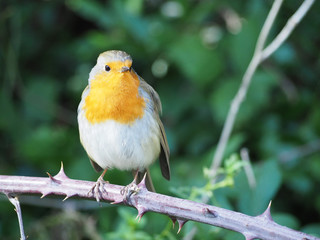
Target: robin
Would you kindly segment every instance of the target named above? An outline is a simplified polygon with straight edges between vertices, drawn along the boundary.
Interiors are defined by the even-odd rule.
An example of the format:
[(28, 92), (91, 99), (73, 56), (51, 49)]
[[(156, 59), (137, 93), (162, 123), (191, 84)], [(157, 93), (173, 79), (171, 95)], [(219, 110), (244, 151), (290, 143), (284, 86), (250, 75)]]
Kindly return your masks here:
[[(143, 176), (145, 172), (149, 172), (148, 167), (159, 157), (161, 171), (164, 178), (170, 181), (169, 149), (164, 128), (159, 116), (162, 112), (162, 108), (159, 96), (156, 91), (137, 74), (132, 67), (132, 57), (125, 52), (116, 50), (111, 50), (100, 54), (95, 65), (90, 72), (88, 84), (83, 93), (78, 109), (78, 122), (79, 126), (80, 140), (89, 157), (92, 165), (97, 172), (104, 170), (91, 190), (99, 202), (101, 192), (104, 182), (103, 178), (107, 170), (111, 168), (116, 168), (120, 170), (129, 170), (136, 172), (134, 182), (136, 182)], [(149, 174), (147, 174), (147, 188), (154, 192), (154, 188)]]

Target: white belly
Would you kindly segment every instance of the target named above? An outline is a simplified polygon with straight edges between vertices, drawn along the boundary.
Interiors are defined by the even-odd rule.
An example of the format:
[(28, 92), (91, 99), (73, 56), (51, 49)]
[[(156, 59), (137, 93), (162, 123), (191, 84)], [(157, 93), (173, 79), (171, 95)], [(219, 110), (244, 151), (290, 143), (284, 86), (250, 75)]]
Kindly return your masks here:
[(87, 121), (84, 110), (80, 110), (78, 113), (78, 120), (80, 136), (81, 141), (88, 155), (102, 168), (116, 168), (122, 170), (131, 170), (144, 169), (154, 162), (160, 152), (160, 136), (159, 125), (152, 117), (150, 113), (146, 111), (143, 118), (137, 120), (130, 125), (118, 123), (112, 120), (108, 120), (104, 122), (93, 124)]

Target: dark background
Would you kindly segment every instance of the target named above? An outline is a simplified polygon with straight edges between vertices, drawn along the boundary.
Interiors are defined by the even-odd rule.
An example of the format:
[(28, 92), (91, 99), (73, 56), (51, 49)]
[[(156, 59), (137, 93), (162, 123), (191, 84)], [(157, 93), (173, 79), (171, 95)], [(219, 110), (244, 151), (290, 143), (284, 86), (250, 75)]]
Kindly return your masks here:
[[(72, 178), (95, 181), (99, 175), (93, 170), (79, 140), (76, 117), (77, 108), (81, 94), (87, 83), (88, 75), (100, 52), (112, 49), (119, 49), (128, 52), (134, 60), (133, 67), (160, 95), (163, 107), (163, 119), (171, 151), (172, 180), (168, 182), (161, 177), (158, 163), (153, 164), (151, 170), (157, 191), (165, 194), (198, 200), (210, 191), (206, 187), (207, 179), (202, 172), (211, 165), (213, 156), (231, 101), (240, 85), (241, 79), (252, 56), (257, 38), (273, 1), (162, 1), (158, 0), (110, 1), (69, 0), (65, 1), (0, 1), (0, 74), (1, 78), (0, 107), (0, 175), (46, 176), (46, 172), (57, 173), (63, 161), (66, 174)], [(251, 215), (261, 214), (272, 199), (272, 215), (278, 223), (302, 231), (320, 235), (320, 85), (319, 36), (320, 22), (320, 5), (317, 1), (283, 46), (257, 69), (246, 99), (240, 109), (225, 157), (239, 159), (239, 151), (244, 147), (248, 147), (257, 182), (256, 189), (250, 189), (242, 168), (220, 179), (225, 186), (214, 191), (209, 203)], [(245, 239), (239, 234), (207, 225), (188, 222), (177, 236), (169, 218), (158, 214), (147, 213), (139, 224), (135, 219), (136, 211), (125, 207), (99, 205), (93, 202), (78, 202), (80, 209), (63, 204), (58, 199), (53, 203), (37, 198), (31, 201), (36, 205), (22, 204), (25, 229), (31, 239), (182, 239), (194, 225), (200, 229), (194, 239)], [(16, 215), (11, 204), (2, 195), (0, 205), (0, 239), (18, 239), (19, 231)], [(268, 42), (276, 36), (288, 19), (300, 5), (300, 1), (285, 1), (272, 29)], [(132, 180), (131, 173), (112, 170), (105, 177), (112, 183), (126, 185)], [(48, 207), (38, 207), (41, 201)], [(86, 211), (86, 206), (94, 207)]]

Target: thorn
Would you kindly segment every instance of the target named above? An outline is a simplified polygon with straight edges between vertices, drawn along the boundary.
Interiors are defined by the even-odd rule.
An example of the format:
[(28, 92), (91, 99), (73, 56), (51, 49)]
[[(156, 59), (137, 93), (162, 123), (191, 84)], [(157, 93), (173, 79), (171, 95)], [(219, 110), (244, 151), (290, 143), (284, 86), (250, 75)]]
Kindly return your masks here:
[(53, 177), (56, 179), (64, 180), (65, 179), (69, 179), (69, 177), (65, 174), (64, 169), (63, 162), (61, 162), (61, 166), (59, 171), (58, 174), (57, 174)]
[(40, 198), (42, 199), (51, 193), (43, 193), (41, 197)]
[(144, 176), (140, 183), (139, 182), (138, 187), (142, 189), (146, 189), (147, 191), (146, 182), (146, 178), (147, 172), (145, 172)]
[(49, 178), (52, 182), (57, 184), (61, 184), (61, 181), (58, 180), (54, 177), (48, 172), (46, 172), (49, 177)]
[(143, 216), (143, 213), (142, 215), (138, 214), (135, 219), (136, 221), (138, 218), (138, 222), (139, 224)]
[(75, 194), (68, 195), (67, 193), (66, 197), (61, 201), (64, 201), (71, 197), (75, 195)]
[(171, 216), (169, 216), (172, 221), (173, 225), (173, 229), (175, 226), (175, 224), (177, 220), (175, 217)]
[(142, 218), (147, 211), (147, 209), (143, 207), (137, 207), (138, 213), (137, 218), (136, 216), (136, 221), (138, 218), (138, 222), (140, 222)]
[(204, 208), (202, 211), (204, 215), (211, 218), (215, 218), (219, 216), (218, 215), (216, 211), (212, 210), (211, 210), (208, 208)]
[(272, 201), (270, 201), (268, 207), (267, 208), (260, 216), (268, 219), (272, 221), (273, 221), (271, 214), (271, 207)]
[(179, 228), (177, 234), (179, 234), (182, 228), (187, 221), (188, 220), (177, 219), (178, 225), (179, 223)]
[(45, 173), (48, 175), (50, 179), (54, 181), (54, 179), (50, 173), (48, 172)]

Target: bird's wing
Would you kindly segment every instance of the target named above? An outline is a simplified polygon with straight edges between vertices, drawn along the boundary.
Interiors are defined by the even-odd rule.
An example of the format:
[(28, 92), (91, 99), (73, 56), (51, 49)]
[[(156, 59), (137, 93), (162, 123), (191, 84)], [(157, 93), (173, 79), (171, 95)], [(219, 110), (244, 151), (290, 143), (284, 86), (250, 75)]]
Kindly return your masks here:
[(162, 110), (161, 102), (159, 96), (155, 90), (140, 77), (140, 84), (141, 88), (145, 90), (150, 96), (153, 101), (154, 105), (154, 109), (153, 113), (158, 123), (160, 131), (160, 138), (161, 150), (159, 158), (161, 171), (163, 176), (168, 180), (170, 180), (170, 167), (169, 162), (170, 152), (164, 127), (160, 119), (159, 114), (161, 114)]
[(92, 165), (96, 172), (100, 172), (104, 169), (102, 168), (93, 160), (92, 159), (90, 156), (88, 156), (90, 160), (91, 165)]

